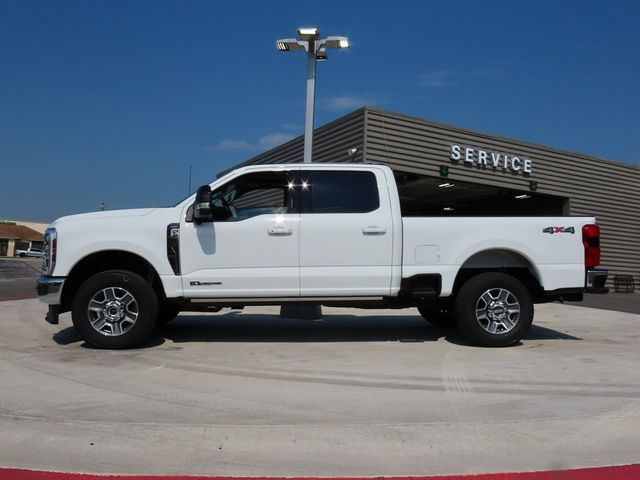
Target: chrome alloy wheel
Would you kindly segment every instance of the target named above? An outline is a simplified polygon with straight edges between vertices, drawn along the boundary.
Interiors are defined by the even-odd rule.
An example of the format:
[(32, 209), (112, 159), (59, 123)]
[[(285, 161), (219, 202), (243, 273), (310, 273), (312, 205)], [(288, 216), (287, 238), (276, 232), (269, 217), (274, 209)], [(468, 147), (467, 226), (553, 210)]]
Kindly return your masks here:
[(87, 311), (90, 323), (95, 330), (99, 333), (106, 336), (119, 336), (124, 334), (130, 330), (135, 324), (138, 317), (138, 303), (131, 293), (124, 289), (119, 287), (110, 287), (101, 290), (91, 298)]
[(484, 292), (477, 301), (475, 310), (476, 314), (476, 319), (482, 328), (486, 331), (492, 334), (502, 334), (507, 333), (514, 329), (520, 318), (520, 304), (516, 296), (508, 290), (501, 288), (492, 288)]

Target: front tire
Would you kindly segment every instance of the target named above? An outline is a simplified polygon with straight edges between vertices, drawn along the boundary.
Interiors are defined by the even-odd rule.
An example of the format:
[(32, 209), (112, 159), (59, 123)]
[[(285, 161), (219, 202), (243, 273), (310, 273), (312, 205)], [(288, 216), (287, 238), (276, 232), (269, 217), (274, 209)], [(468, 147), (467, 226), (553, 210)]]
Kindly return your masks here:
[(153, 331), (158, 315), (158, 299), (156, 293), (147, 281), (135, 273), (123, 270), (110, 270), (93, 275), (81, 285), (73, 301), (72, 310), (73, 325), (79, 334), (86, 342), (99, 348), (122, 349), (134, 347), (146, 339)]
[(512, 345), (522, 339), (528, 332), (532, 323), (534, 309), (531, 295), (526, 287), (516, 278), (507, 274), (496, 272), (490, 272), (477, 275), (469, 279), (462, 287), (457, 295), (455, 309), (455, 318), (463, 334), (477, 345), (487, 347), (502, 347)]

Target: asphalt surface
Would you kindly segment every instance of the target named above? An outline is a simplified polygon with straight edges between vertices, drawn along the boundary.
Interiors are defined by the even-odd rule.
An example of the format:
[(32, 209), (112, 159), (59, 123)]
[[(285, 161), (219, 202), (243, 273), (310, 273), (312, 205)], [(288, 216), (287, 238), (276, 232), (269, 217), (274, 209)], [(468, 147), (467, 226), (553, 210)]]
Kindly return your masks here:
[(36, 298), (36, 280), (40, 273), (42, 265), (42, 259), (38, 258), (0, 258), (0, 301)]
[(616, 311), (636, 314), (640, 314), (640, 285), (637, 285), (634, 293), (617, 293), (612, 290), (606, 294), (585, 294), (582, 302), (568, 302), (566, 304), (584, 307)]
[(456, 332), (427, 325), (414, 310), (372, 311), (326, 308), (323, 321), (284, 320), (277, 317), (277, 308), (267, 307), (211, 315), (185, 314), (161, 329), (144, 348), (127, 351), (103, 351), (90, 348), (77, 337), (66, 314), (55, 327), (44, 322), (45, 305), (33, 300), (0, 302), (0, 465), (6, 467), (105, 473), (302, 476), (359, 476), (449, 474), (556, 469), (638, 463), (640, 459), (640, 315), (555, 304), (537, 305), (535, 323), (528, 337), (518, 346), (501, 349), (472, 348)]

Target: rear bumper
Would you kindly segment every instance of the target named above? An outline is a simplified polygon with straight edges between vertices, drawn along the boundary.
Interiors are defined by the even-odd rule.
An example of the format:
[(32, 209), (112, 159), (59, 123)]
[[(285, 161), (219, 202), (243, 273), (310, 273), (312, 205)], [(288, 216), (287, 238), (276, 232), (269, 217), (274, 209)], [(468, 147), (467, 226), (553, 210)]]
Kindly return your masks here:
[(53, 277), (42, 275), (38, 279), (36, 289), (39, 300), (50, 305), (60, 305), (62, 290), (66, 277)]
[(609, 289), (605, 287), (606, 282), (608, 275), (608, 271), (603, 269), (588, 269), (586, 274), (585, 291), (588, 293), (608, 293)]

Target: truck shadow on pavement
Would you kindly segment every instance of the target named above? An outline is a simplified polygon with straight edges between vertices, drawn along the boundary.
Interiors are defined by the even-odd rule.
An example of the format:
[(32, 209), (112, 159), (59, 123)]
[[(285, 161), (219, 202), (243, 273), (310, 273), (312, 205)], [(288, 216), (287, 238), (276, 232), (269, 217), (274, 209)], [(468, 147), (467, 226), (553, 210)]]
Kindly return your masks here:
[[(296, 343), (313, 342), (395, 342), (406, 343), (435, 342), (442, 338), (451, 343), (462, 346), (474, 347), (455, 327), (439, 327), (429, 324), (420, 317), (386, 315), (382, 316), (326, 315), (320, 320), (283, 319), (275, 315), (253, 314), (240, 314), (233, 312), (222, 315), (197, 315), (179, 316), (168, 324), (159, 326), (150, 339), (138, 348), (150, 348), (160, 346), (168, 340), (174, 343), (213, 342), (265, 342), (281, 343), (292, 342)], [(539, 340), (583, 340), (568, 334), (534, 324), (524, 341)], [(72, 326), (57, 332), (52, 339), (61, 346), (83, 341)], [(83, 343), (83, 347), (92, 348), (89, 344)]]

